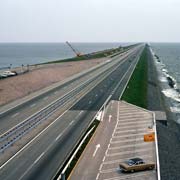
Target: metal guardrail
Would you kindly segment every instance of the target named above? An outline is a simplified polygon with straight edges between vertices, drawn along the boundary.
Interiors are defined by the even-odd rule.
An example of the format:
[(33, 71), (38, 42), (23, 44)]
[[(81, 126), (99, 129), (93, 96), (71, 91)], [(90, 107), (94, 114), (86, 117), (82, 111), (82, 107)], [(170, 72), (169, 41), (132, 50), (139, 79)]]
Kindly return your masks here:
[(1, 146), (0, 148), (0, 152), (2, 152), (18, 140), (24, 135), (39, 124), (44, 120), (48, 119), (58, 108), (67, 104), (72, 96), (80, 94), (81, 91), (93, 81), (97, 78), (95, 77), (93, 77), (93, 78), (87, 81), (73, 90), (69, 93), (62, 97), (57, 100), (46, 107), (42, 110), (35, 114), (30, 117), (11, 129), (7, 132), (0, 136), (0, 142)]
[[(76, 96), (81, 93), (82, 90), (90, 85), (94, 80), (98, 81), (106, 72), (107, 74), (109, 70), (110, 74), (115, 65), (116, 68), (118, 62), (112, 65), (111, 64), (111, 69), (109, 68), (105, 69), (104, 71), (97, 74), (93, 77), (77, 87), (62, 97), (61, 97), (57, 100), (53, 102), (49, 105), (22, 122), (11, 129), (2, 135), (0, 137), (0, 144), (1, 144), (0, 148), (0, 152), (2, 152), (6, 149), (13, 144), (23, 136), (38, 125), (44, 120), (48, 119), (58, 108), (68, 103), (72, 96)], [(118, 64), (121, 65), (121, 64), (122, 63)]]
[[(22, 103), (17, 104), (17, 105), (12, 107), (5, 111), (1, 112), (0, 113), (0, 118), (9, 113), (10, 111), (15, 110), (18, 108), (23, 106), (32, 101), (33, 101), (38, 98), (45, 96), (46, 94), (56, 90), (67, 83), (77, 80), (79, 78), (84, 77), (82, 76), (87, 75), (93, 72), (94, 71), (98, 70), (98, 69), (106, 66), (109, 62), (107, 61), (104, 62), (96, 66), (84, 71), (84, 72), (79, 73), (72, 77), (74, 78), (70, 78), (70, 81), (68, 77), (68, 82), (67, 80), (63, 81), (63, 83), (50, 89), (51, 90), (46, 91), (41, 94), (39, 94), (33, 97), (32, 98), (22, 102)], [(116, 56), (111, 59), (112, 60), (114, 60), (123, 55), (125, 55), (129, 52), (126, 51), (124, 52), (123, 52)]]
[(72, 161), (81, 147), (83, 143), (84, 143), (86, 139), (93, 130), (95, 127), (94, 125), (87, 133), (78, 146), (73, 154), (68, 162), (60, 175), (57, 179), (57, 180), (61, 180), (61, 179), (65, 180), (65, 173)]
[[(85, 134), (84, 133), (84, 137), (82, 141), (78, 143), (80, 143), (79, 145), (73, 154), (70, 159), (67, 163), (63, 169), (60, 173), (60, 174), (57, 178), (57, 180), (63, 180), (67, 179), (65, 177), (65, 173), (70, 164), (80, 148), (83, 143), (87, 137), (93, 129), (94, 127), (91, 129), (90, 130), (90, 131)], [(111, 93), (103, 104), (95, 115), (94, 117), (87, 128), (89, 128), (92, 123), (96, 118), (99, 113), (104, 110), (111, 99), (113, 95), (115, 92), (114, 90), (113, 93)], [(136, 60), (136, 64), (135, 62), (133, 70), (133, 72), (138, 62), (139, 58), (139, 56)], [(120, 82), (121, 82), (123, 78), (124, 78), (128, 71), (127, 71), (123, 77), (122, 78)], [(120, 83), (118, 83), (119, 84), (115, 87), (116, 91)], [(142, 52), (141, 50), (139, 54), (143, 53)], [(129, 70), (131, 67), (131, 66), (127, 69)], [(128, 82), (130, 79), (130, 78), (128, 78)], [(131, 73), (130, 77), (131, 77), (132, 73)], [(127, 87), (127, 82), (126, 85)]]

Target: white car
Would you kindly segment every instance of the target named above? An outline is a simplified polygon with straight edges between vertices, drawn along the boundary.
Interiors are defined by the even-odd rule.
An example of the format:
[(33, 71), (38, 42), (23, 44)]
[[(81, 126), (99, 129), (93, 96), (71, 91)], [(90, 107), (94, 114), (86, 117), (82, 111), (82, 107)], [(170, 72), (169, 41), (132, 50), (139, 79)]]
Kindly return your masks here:
[(15, 76), (16, 74), (16, 73), (9, 71), (4, 71), (0, 76), (3, 77)]

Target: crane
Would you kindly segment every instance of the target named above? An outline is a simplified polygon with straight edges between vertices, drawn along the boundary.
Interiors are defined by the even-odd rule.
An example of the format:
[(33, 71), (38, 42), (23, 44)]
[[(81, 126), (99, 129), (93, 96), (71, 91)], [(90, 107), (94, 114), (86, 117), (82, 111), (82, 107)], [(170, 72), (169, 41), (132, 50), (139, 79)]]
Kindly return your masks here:
[(78, 51), (73, 48), (71, 44), (67, 41), (66, 42), (66, 43), (72, 50), (76, 55), (78, 57), (80, 57), (82, 54)]

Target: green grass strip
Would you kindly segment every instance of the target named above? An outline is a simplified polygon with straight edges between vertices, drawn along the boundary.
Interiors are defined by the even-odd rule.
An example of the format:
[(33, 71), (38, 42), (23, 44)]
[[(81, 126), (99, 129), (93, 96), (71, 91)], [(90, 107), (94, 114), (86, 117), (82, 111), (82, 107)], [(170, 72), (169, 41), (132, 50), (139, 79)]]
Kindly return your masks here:
[(123, 92), (122, 100), (126, 101), (132, 104), (139, 106), (143, 108), (147, 108), (147, 84), (148, 79), (147, 74), (148, 70), (147, 53), (147, 48), (146, 46), (142, 53), (139, 61), (136, 67), (128, 84), (126, 88), (124, 94)]

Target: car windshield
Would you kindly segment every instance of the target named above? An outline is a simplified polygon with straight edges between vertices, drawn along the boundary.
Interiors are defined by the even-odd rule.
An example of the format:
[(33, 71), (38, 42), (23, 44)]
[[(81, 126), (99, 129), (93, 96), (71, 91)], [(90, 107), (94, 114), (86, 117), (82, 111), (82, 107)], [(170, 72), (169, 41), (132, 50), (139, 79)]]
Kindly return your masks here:
[(135, 164), (135, 162), (134, 161), (130, 159), (130, 160), (127, 161), (127, 164), (130, 165), (130, 166)]

